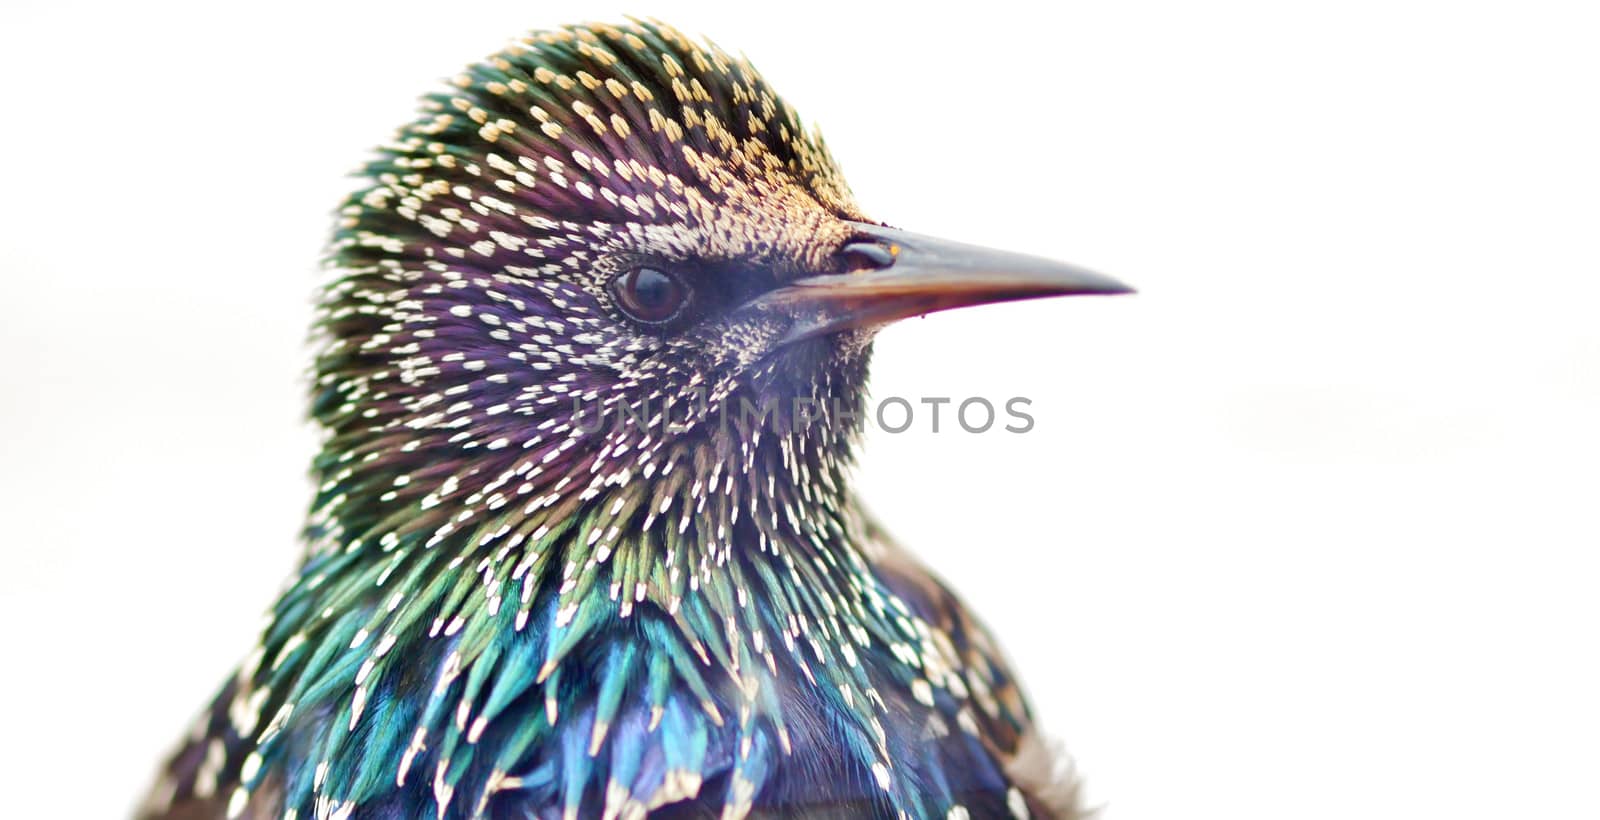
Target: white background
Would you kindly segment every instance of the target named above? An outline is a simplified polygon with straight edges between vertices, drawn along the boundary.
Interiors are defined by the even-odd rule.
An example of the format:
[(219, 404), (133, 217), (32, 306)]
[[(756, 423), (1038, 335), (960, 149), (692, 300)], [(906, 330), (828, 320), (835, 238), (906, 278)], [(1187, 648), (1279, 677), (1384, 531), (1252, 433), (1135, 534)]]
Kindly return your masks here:
[(949, 578), (1004, 639), (1048, 729), (1066, 742), (1110, 818), (1592, 818), (1600, 814), (1600, 675), (1596, 663), (1600, 386), (1600, 49), (1590, 4), (1430, 2), (957, 4), (957, 8), (803, 4), (561, 3), (9, 3), (0, 15), (0, 303), (0, 469), (5, 817), (118, 817), (140, 794), (156, 760), (250, 642), (264, 609), (293, 563), (314, 438), (302, 423), (304, 330), (328, 217), (366, 151), (409, 117), (418, 94), (524, 29), (633, 11), (656, 15), (746, 53), (826, 136), (872, 215), (914, 230), (1069, 259), (1126, 278), (1142, 295), (993, 307), (908, 322), (880, 338), (876, 395), (1032, 397), (1033, 433), (873, 435), (863, 459), (863, 492), (895, 532)]

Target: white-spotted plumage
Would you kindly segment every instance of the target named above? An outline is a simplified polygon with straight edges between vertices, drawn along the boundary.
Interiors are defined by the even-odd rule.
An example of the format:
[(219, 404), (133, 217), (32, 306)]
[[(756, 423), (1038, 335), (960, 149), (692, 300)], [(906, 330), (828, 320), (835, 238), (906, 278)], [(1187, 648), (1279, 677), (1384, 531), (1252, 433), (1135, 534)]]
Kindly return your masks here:
[[(515, 795), (548, 795), (551, 812), (633, 817), (676, 801), (699, 799), (732, 819), (750, 814), (786, 759), (866, 774), (874, 791), (859, 804), (906, 817), (967, 816), (955, 787), (931, 788), (929, 767), (972, 756), (1008, 786), (996, 803), (1025, 818), (1029, 805), (1004, 769), (1009, 751), (1031, 732), (1025, 707), (990, 641), (947, 592), (883, 538), (850, 495), (848, 477), (871, 333), (849, 331), (792, 354), (782, 345), (793, 316), (715, 304), (696, 325), (666, 335), (621, 318), (609, 284), (639, 263), (694, 271), (703, 292), (746, 293), (829, 268), (860, 214), (819, 138), (742, 61), (653, 23), (536, 32), (469, 70), (394, 139), (342, 212), (322, 305), (313, 413), (327, 433), (303, 569), (279, 602), (254, 654), (219, 699), (222, 711), (204, 727), (201, 762), (187, 770), (183, 751), (147, 810), (154, 817), (222, 792), (228, 816), (350, 817), (394, 799), (430, 799), (437, 817), (484, 816)], [(742, 402), (804, 400), (807, 418), (744, 414)], [(705, 795), (704, 746), (726, 751), (723, 792)], [(581, 422), (583, 408), (611, 417), (596, 429)]]

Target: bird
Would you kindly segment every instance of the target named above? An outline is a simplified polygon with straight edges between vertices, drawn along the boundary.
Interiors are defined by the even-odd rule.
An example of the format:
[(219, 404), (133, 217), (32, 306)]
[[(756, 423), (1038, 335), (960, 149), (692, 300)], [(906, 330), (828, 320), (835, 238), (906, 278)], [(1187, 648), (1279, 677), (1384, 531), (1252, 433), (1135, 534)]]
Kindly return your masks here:
[(867, 409), (867, 368), (877, 332), (897, 320), (953, 308), (1046, 296), (1130, 293), (1118, 280), (1072, 265), (925, 236), (871, 220), (860, 210), (819, 132), (771, 89), (749, 62), (653, 19), (533, 30), (444, 84), (365, 166), (358, 187), (338, 209), (316, 310), (309, 414), (322, 435), (300, 559), (250, 650), (166, 761), (136, 815), (147, 820), (754, 817), (1077, 818), (1086, 816), (1072, 766), (1040, 729), (1000, 644), (952, 591), (871, 517), (851, 483)]

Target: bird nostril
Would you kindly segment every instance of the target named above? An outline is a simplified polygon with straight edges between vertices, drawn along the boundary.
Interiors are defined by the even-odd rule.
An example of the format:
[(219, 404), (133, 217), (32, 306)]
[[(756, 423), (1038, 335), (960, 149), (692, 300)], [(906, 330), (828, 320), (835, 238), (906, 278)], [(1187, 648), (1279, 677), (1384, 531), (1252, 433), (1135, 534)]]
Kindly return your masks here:
[(898, 248), (886, 246), (878, 241), (863, 240), (846, 244), (839, 250), (839, 256), (843, 263), (844, 273), (854, 273), (884, 269), (893, 266)]

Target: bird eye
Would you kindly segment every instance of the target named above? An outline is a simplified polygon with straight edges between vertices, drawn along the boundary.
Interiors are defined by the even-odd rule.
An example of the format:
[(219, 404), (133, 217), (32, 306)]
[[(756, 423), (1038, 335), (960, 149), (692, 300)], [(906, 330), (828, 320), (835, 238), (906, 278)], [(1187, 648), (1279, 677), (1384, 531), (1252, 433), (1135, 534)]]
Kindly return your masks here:
[(678, 317), (688, 302), (690, 293), (687, 287), (676, 277), (655, 268), (641, 267), (630, 270), (613, 280), (612, 291), (617, 304), (626, 315), (637, 322), (653, 325), (665, 324)]

